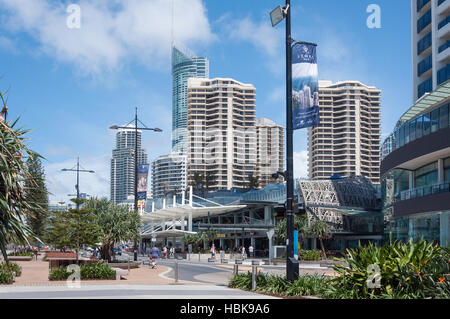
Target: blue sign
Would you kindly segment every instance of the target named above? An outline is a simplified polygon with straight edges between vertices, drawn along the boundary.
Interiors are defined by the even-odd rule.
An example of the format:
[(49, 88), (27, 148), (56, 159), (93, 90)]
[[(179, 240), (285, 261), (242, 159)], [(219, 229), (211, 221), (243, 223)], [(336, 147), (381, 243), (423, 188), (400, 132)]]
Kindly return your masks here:
[(316, 46), (311, 44), (295, 43), (292, 48), (292, 89), (292, 111), (293, 129), (295, 130), (320, 125), (319, 106), (318, 68), (317, 61)]
[(293, 241), (294, 251), (294, 258), (298, 260), (298, 254), (299, 256), (298, 249), (298, 231), (294, 231), (294, 237)]
[(146, 200), (147, 195), (147, 191), (148, 181), (147, 183), (148, 177), (149, 167), (148, 163), (143, 165), (138, 165), (138, 178), (137, 195), (137, 199), (140, 200)]

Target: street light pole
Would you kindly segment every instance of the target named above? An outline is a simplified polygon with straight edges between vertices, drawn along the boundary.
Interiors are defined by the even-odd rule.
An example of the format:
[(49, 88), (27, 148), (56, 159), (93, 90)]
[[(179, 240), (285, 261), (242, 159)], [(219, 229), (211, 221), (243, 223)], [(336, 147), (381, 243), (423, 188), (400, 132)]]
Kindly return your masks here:
[[(274, 27), (286, 18), (286, 153), (287, 169), (284, 175), (287, 189), (286, 196), (286, 246), (286, 279), (292, 282), (298, 278), (299, 270), (298, 260), (294, 259), (294, 231), (294, 190), (293, 167), (293, 134), (292, 101), (292, 45), (293, 41), (291, 35), (291, 11), (290, 0), (286, 0), (285, 7), (277, 6), (270, 14), (272, 25)], [(281, 173), (278, 173), (274, 176), (276, 177)]]
[(79, 188), (80, 190), (79, 183), (79, 176), (80, 172), (89, 173), (94, 173), (96, 172), (92, 170), (88, 170), (80, 169), (80, 163), (79, 158), (78, 156), (77, 161), (76, 169), (72, 168), (73, 169), (62, 169), (62, 171), (67, 172), (67, 171), (76, 172), (77, 174), (77, 182), (75, 186), (76, 188), (76, 196), (77, 200), (76, 207), (77, 211), (79, 209), (79, 205), (80, 193)]
[[(135, 109), (135, 175), (134, 196), (134, 208), (137, 213), (138, 210), (138, 159), (138, 137), (137, 139), (138, 133), (138, 125), (137, 106)], [(137, 261), (137, 243), (135, 239), (134, 242), (134, 261)]]
[[(128, 123), (129, 124), (134, 121), (135, 127), (134, 129), (135, 133), (135, 144), (134, 157), (135, 167), (134, 196), (134, 210), (138, 213), (138, 130), (149, 130), (157, 132), (162, 132), (162, 130), (158, 128), (148, 128), (138, 119), (137, 108), (136, 106), (135, 111), (135, 119)], [(121, 129), (131, 129), (127, 126), (120, 126), (114, 125), (109, 128), (114, 130)], [(137, 243), (135, 239), (133, 248), (134, 252), (134, 261), (137, 261)], [(145, 127), (138, 127), (138, 122), (140, 122)]]
[(293, 168), (293, 132), (292, 109), (292, 49), (291, 26), (291, 15), (290, 0), (286, 0), (286, 104), (287, 138), (287, 193), (286, 204), (287, 232), (287, 270), (287, 279), (291, 281), (296, 280), (298, 275), (298, 262), (295, 264), (294, 255), (294, 211), (294, 191)]

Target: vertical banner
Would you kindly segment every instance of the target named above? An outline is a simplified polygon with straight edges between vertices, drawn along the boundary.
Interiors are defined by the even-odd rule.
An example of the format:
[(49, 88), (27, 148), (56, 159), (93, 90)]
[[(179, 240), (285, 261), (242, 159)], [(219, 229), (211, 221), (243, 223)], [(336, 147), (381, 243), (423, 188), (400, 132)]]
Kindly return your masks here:
[(294, 257), (297, 261), (299, 259), (298, 256), (299, 258), (298, 235), (298, 231), (294, 231), (294, 237), (293, 241), (294, 251)]
[(148, 177), (149, 167), (148, 163), (143, 165), (138, 165), (138, 180), (137, 193), (137, 197), (138, 201), (145, 201), (147, 196), (147, 188), (148, 182), (147, 184)]
[(298, 43), (294, 43), (292, 50), (292, 89), (293, 87), (292, 95), (293, 129), (295, 130), (320, 125), (319, 108), (318, 68), (317, 63), (316, 46), (312, 44)]

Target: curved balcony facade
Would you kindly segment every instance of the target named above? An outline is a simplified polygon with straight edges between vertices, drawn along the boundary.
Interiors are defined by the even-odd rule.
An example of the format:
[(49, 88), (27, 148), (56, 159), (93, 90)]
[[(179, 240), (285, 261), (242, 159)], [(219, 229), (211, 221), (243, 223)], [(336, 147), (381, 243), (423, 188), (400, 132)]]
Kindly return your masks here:
[(423, 236), (426, 240), (438, 242), (442, 245), (446, 245), (450, 240), (450, 141), (450, 88), (448, 83), (432, 93), (427, 95), (408, 110), (401, 118), (395, 130), (383, 143), (381, 168), (383, 204), (386, 223), (385, 236), (391, 236), (393, 240), (399, 240), (418, 239)]

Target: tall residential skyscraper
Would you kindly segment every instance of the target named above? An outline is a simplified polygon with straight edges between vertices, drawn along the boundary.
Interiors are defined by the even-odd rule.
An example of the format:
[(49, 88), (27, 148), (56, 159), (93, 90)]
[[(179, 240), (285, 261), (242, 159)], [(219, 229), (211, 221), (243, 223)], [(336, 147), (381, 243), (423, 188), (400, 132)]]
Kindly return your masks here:
[(261, 118), (256, 120), (257, 151), (257, 157), (256, 176), (259, 176), (260, 187), (264, 187), (275, 182), (276, 180), (272, 178), (272, 174), (284, 171), (284, 129), (282, 126), (278, 125), (271, 120), (266, 118)]
[(176, 153), (186, 153), (187, 122), (187, 83), (189, 78), (209, 78), (209, 62), (207, 58), (195, 56), (193, 53), (189, 53), (187, 49), (182, 50), (174, 46), (172, 49), (172, 69), (173, 91), (172, 128), (172, 150)]
[(450, 78), (450, 68), (449, 64), (450, 60), (449, 56), (450, 52), (450, 2), (441, 0), (411, 0), (412, 20), (412, 54), (413, 94), (413, 103), (427, 92), (433, 91), (441, 84)]
[(186, 178), (186, 156), (181, 154), (171, 153), (171, 154), (158, 157), (155, 161), (152, 162), (152, 191), (155, 198), (163, 197), (165, 193), (176, 191), (177, 194), (186, 188), (187, 179)]
[(330, 81), (319, 81), (319, 99), (321, 124), (308, 130), (308, 141), (309, 159), (308, 163), (309, 177), (313, 179), (326, 179), (335, 174), (345, 177), (358, 176), (365, 176), (374, 183), (379, 183), (380, 177), (380, 121), (381, 107), (380, 103), (381, 91), (374, 87), (365, 85), (357, 81), (349, 81), (334, 83)]
[[(127, 200), (128, 196), (133, 195), (134, 197), (135, 175), (135, 125), (128, 125), (130, 129), (119, 129), (116, 135), (116, 148), (112, 151), (111, 168), (111, 201), (117, 204), (123, 201)], [(138, 131), (137, 139), (138, 153), (138, 164), (147, 164), (147, 153), (142, 149), (141, 136), (141, 131)]]
[(236, 188), (245, 189), (248, 184), (248, 175), (255, 175), (256, 157), (255, 107), (256, 89), (252, 84), (244, 84), (232, 79), (226, 78), (207, 79), (191, 78), (188, 82), (188, 124), (187, 171), (188, 184), (193, 182), (193, 174), (211, 175), (211, 183), (208, 190), (215, 190)]

